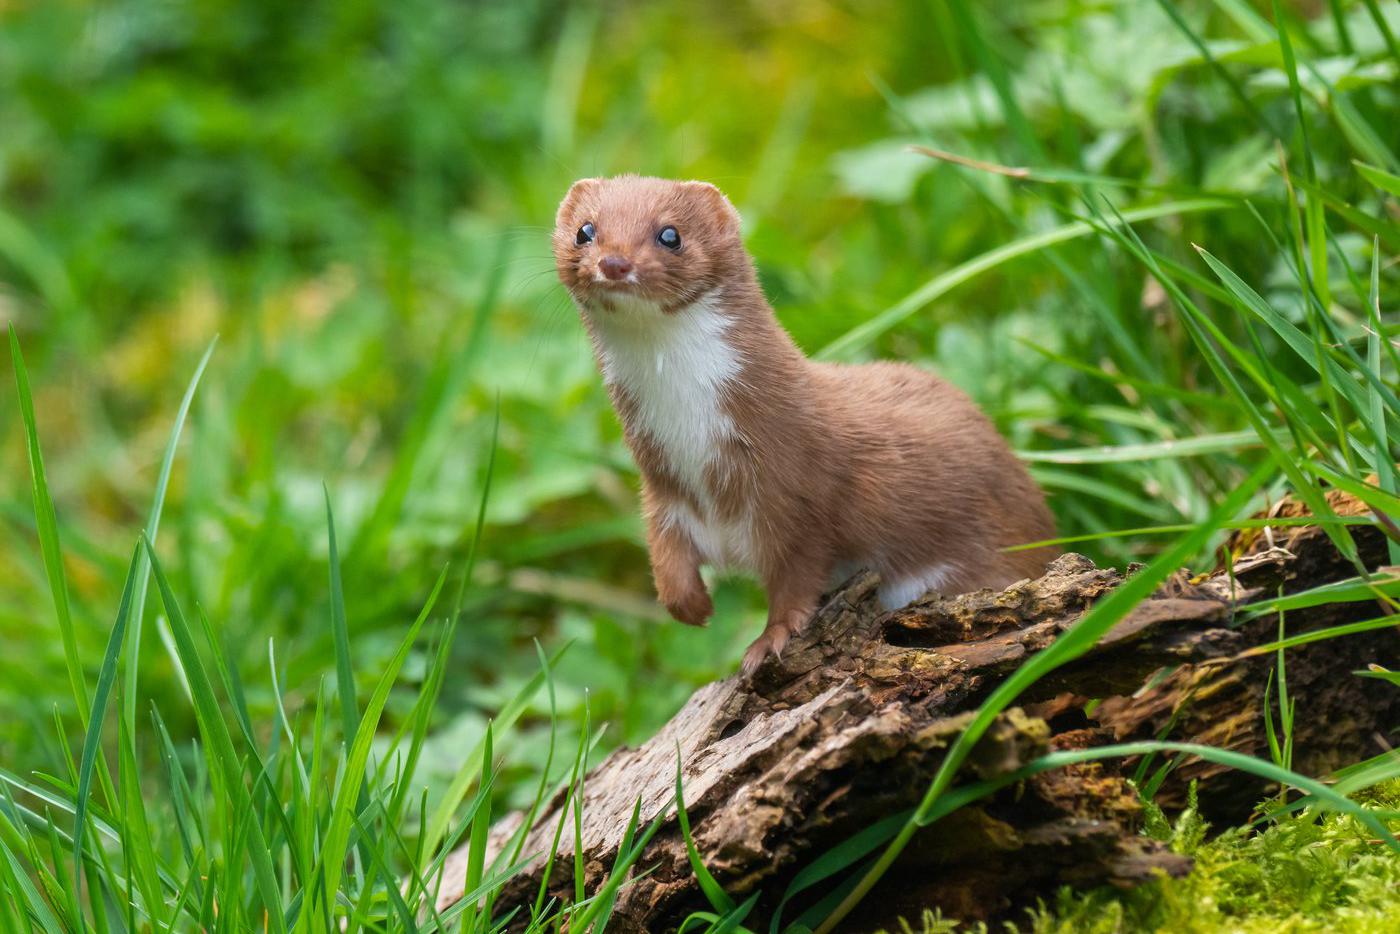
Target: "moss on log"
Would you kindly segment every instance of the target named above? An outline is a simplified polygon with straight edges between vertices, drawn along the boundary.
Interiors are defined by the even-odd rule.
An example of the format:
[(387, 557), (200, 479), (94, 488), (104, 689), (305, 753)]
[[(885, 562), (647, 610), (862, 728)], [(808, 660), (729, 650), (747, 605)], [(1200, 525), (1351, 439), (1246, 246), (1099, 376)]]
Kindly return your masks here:
[[(873, 575), (859, 575), (833, 594), (805, 633), (748, 679), (739, 675), (702, 687), (656, 736), (638, 748), (617, 750), (587, 775), (582, 833), (587, 890), (592, 891), (606, 878), (637, 800), (644, 822), (671, 805), (679, 748), (691, 823), (704, 863), (733, 897), (762, 891), (754, 917), (768, 917), (795, 873), (833, 845), (918, 801), (950, 744), (988, 693), (1031, 654), (1048, 645), (1124, 577), (1077, 555), (1064, 555), (1039, 579), (951, 598), (934, 595), (892, 614), (878, 609)], [(1230, 566), (1196, 581), (1179, 574), (1116, 626), (1093, 650), (1039, 682), (996, 722), (965, 767), (963, 780), (1004, 774), (1050, 751), (1165, 735), (1267, 757), (1263, 699), (1273, 658), (1248, 651), (1277, 635), (1277, 617), (1248, 618), (1236, 609), (1251, 600), (1343, 579), (1355, 573), (1316, 526), (1238, 536), (1227, 545)], [(1102, 762), (1047, 772), (1017, 783), (922, 830), (848, 927), (862, 931), (935, 905), (961, 919), (998, 917), (1060, 885), (1134, 884), (1158, 872), (1183, 874), (1190, 862), (1141, 834), (1139, 798), (1124, 776), (1133, 764)], [(1298, 710), (1294, 768), (1315, 776), (1385, 749), (1400, 718), (1400, 694), (1391, 685), (1351, 675), (1371, 662), (1400, 668), (1400, 634), (1389, 629), (1302, 646), (1288, 654), (1288, 686)], [(673, 817), (657, 833), (619, 897), (611, 931), (663, 931), (705, 906)], [(1251, 777), (1189, 758), (1177, 765), (1158, 795), (1169, 806), (1183, 801), (1188, 782), (1198, 780), (1202, 808), (1217, 818), (1240, 819), (1268, 789)], [(1374, 604), (1351, 602), (1289, 612), (1288, 634), (1378, 615)], [(565, 803), (561, 794), (543, 808), (526, 837), (524, 852), (546, 852)], [(539, 860), (505, 886), (496, 911), (532, 902), (544, 868)], [(561, 897), (573, 891), (573, 835), (569, 824), (547, 886)], [(445, 864), (439, 907), (461, 898), (466, 852), (458, 851)], [(1356, 536), (1369, 567), (1380, 565), (1385, 547), (1377, 531), (1365, 527)], [(492, 831), (496, 851), (520, 828), (517, 814)], [(1360, 505), (1334, 494), (1337, 511), (1356, 513)], [(790, 920), (824, 890), (784, 910)], [(1291, 502), (1273, 514), (1298, 514)]]

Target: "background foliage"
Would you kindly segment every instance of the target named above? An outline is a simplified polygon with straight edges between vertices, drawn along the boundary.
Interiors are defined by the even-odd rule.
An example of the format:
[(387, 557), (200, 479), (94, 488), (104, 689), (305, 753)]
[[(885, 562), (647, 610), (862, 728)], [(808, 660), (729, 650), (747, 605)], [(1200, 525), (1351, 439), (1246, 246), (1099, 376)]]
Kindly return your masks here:
[[(484, 530), (417, 780), (439, 794), (491, 717), (539, 668), (532, 640), (565, 652), (553, 673), (567, 749), (585, 714), (610, 724), (601, 746), (646, 738), (698, 684), (729, 672), (762, 616), (752, 584), (720, 582), (717, 620), (704, 632), (666, 623), (651, 600), (631, 466), (569, 301), (554, 280), (547, 239), (556, 203), (574, 177), (628, 171), (714, 180), (736, 201), (769, 298), (804, 349), (841, 359), (901, 358), (938, 371), (970, 392), (1032, 463), (1067, 536), (1198, 522), (1266, 453), (1238, 401), (1230, 400), (1162, 288), (1124, 245), (1092, 232), (1027, 252), (925, 299), (961, 263), (1099, 210), (1191, 202), (1137, 228), (1207, 310), (1229, 306), (1192, 244), (1205, 247), (1295, 323), (1309, 318), (1305, 292), (1281, 240), (1296, 223), (1288, 198), (1312, 178), (1359, 218), (1333, 224), (1313, 279), (1338, 325), (1361, 334), (1376, 234), (1381, 309), (1395, 305), (1395, 201), (1356, 171), (1354, 158), (1396, 172), (1399, 4), (1045, 0), (1018, 4), (816, 0), (722, 4), (376, 1), (21, 2), (0, 5), (0, 318), (14, 326), (26, 353), (63, 546), (79, 653), (94, 678), (182, 392), (210, 340), (219, 335), (177, 457), (156, 552), (187, 613), (201, 607), (240, 678), (256, 722), (273, 722), (268, 643), (274, 642), (288, 710), (308, 705), (333, 681), (324, 482), (335, 509), (354, 674), (361, 697), (370, 691), (445, 564), (452, 590), (461, 578), (490, 471)], [(0, 387), (0, 646), (0, 763), (22, 775), (64, 759), (52, 715), (80, 737), (30, 500), (23, 430), (9, 380)], [(196, 731), (162, 603), (150, 600), (140, 651), (140, 704), (155, 703), (178, 740)], [(495, 795), (527, 801), (544, 758), (547, 711), (538, 697), (523, 718)], [(1260, 348), (1286, 379), (1308, 380), (1307, 363), (1279, 353), (1280, 339), (1220, 314), (1224, 337)], [(1092, 539), (1078, 546), (1103, 562), (1146, 559), (1165, 542), (1160, 533)], [(423, 645), (389, 698), (384, 727), (403, 725), (431, 664)], [(928, 158), (909, 144), (1042, 171), (1039, 182)], [(1275, 14), (1292, 34), (1308, 127), (1300, 126)], [(146, 768), (159, 756), (151, 742), (137, 746)]]

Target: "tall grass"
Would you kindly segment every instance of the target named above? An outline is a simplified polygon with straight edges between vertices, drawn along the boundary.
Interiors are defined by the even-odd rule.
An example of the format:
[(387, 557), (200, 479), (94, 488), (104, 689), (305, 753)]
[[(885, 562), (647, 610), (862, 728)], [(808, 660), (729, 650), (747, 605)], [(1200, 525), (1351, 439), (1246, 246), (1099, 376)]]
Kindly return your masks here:
[[(73, 689), (87, 731), (79, 759), (68, 757), (67, 774), (40, 774), (31, 780), (0, 770), (0, 840), (8, 870), (0, 876), (11, 928), (55, 932), (93, 929), (335, 931), (377, 930), (492, 931), (503, 921), (491, 913), (492, 894), (539, 854), (521, 852), (520, 841), (486, 860), (493, 785), (500, 768), (490, 725), (477, 752), (466, 755), (446, 811), (449, 825), (434, 830), (424, 797), (414, 798), (415, 768), (446, 675), (451, 641), (470, 576), (470, 559), (453, 609), (437, 608), (449, 571), (445, 568), (362, 707), (356, 696), (331, 503), (327, 493), (326, 513), (336, 696), (322, 682), (313, 699), (288, 716), (274, 640), (267, 643), (267, 677), (277, 713), (274, 724), (255, 724), (247, 707), (245, 682), (201, 610), (191, 619), (177, 596), (148, 534), (140, 534), (93, 692), (76, 663)], [(158, 706), (149, 708), (152, 731), (137, 731), (119, 716), (113, 774), (101, 736), (120, 670), (137, 679), (129, 632), (144, 574), (153, 576), (198, 722), (198, 737), (181, 750), (173, 741)], [(527, 930), (603, 930), (617, 890), (669, 812), (662, 811), (634, 836), (630, 829), (604, 890), (566, 905), (537, 902)], [(12, 355), (33, 464), (36, 512), (50, 553), (57, 612), (65, 612), (61, 554), (24, 361), (12, 332)], [(431, 666), (405, 725), (386, 743), (375, 743), (386, 703), (403, 665), (431, 620), (436, 630)], [(470, 848), (463, 899), (445, 913), (434, 908), (446, 853), (465, 839)], [(540, 653), (541, 672), (500, 713), (505, 728), (542, 683), (550, 682), (550, 662)], [(566, 788), (578, 819), (588, 733), (585, 728)], [(164, 774), (141, 774), (139, 738), (157, 741)], [(168, 451), (173, 453), (206, 353), (177, 418)], [(547, 763), (529, 810), (537, 811), (552, 783)], [(165, 464), (153, 514), (158, 517), (170, 463)]]
[[(1396, 583), (1361, 566), (1354, 535), (1379, 527), (1400, 556), (1400, 495), (1392, 441), (1400, 416), (1393, 305), (1400, 218), (1396, 3), (1334, 3), (1313, 22), (1284, 5), (1127, 3), (1102, 9), (1051, 3), (997, 10), (953, 1), (889, 5), (888, 18), (828, 11), (815, 19), (871, 70), (858, 92), (831, 68), (829, 49), (797, 27), (768, 33), (796, 73), (789, 85), (748, 87), (752, 48), (708, 15), (647, 8), (615, 33), (582, 5), (557, 24), (524, 4), (470, 40), (455, 39), (447, 4), (391, 16), (380, 72), (404, 77), (414, 103), (399, 125), (354, 103), (358, 68), (336, 70), (298, 44), (284, 58), (305, 96), (278, 96), (226, 75), (208, 49), (264, 33), (271, 14), (249, 3), (227, 24), (170, 30), (166, 52), (85, 61), (106, 95), (75, 94), (74, 121), (6, 100), (24, 131), (0, 142), (9, 162), (43, 178), (22, 212), (0, 208), (0, 267), (16, 281), (34, 380), (11, 330), (18, 430), (31, 488), (3, 502), (10, 539), (0, 617), (11, 651), (0, 734), (0, 928), (20, 930), (604, 930), (629, 871), (645, 871), (645, 843), (675, 818), (709, 908), (686, 920), (688, 930), (839, 930), (912, 838), (950, 811), (1031, 773), (1091, 757), (1171, 757), (1142, 786), (1148, 794), (1183, 756), (1200, 756), (1297, 790), (1272, 802), (1271, 814), (1323, 808), (1349, 814), (1389, 846), (1394, 816), (1353, 797), (1399, 773), (1389, 753), (1342, 771), (1332, 785), (1291, 771), (1287, 651), (1394, 624)], [(588, 893), (576, 846), (572, 898), (537, 897), (507, 918), (495, 895), (532, 858), (554, 862), (563, 833), (580, 838), (586, 763), (615, 741), (644, 738), (698, 683), (728, 670), (757, 608), (751, 588), (722, 582), (712, 632), (652, 626), (627, 465), (583, 344), (548, 282), (543, 232), (553, 202), (574, 175), (632, 168), (716, 178), (739, 200), (765, 283), (799, 342), (826, 359), (899, 356), (937, 367), (986, 406), (1050, 491), (1066, 539), (1106, 560), (1151, 557), (1147, 567), (991, 694), (912, 810), (874, 825), (799, 871), (770, 918), (710, 873), (693, 844), (681, 784), (669, 808), (635, 815), (603, 886)], [(1163, 740), (1051, 755), (1008, 777), (962, 785), (958, 768), (989, 723), (1037, 679), (1082, 652), (1163, 578), (1285, 492), (1308, 504), (1357, 577), (1245, 610), (1281, 618), (1272, 682), (1269, 760)], [(306, 125), (309, 106), (328, 131), (251, 143), (225, 212), (192, 205), (181, 192), (225, 163), (238, 126)], [(549, 853), (525, 853), (522, 834), (487, 855), (488, 829), (506, 806), (536, 814), (556, 790), (567, 796)], [(173, 155), (110, 175), (166, 74), (189, 79), (158, 130)], [(659, 48), (706, 93), (647, 94), (617, 47)], [(1388, 608), (1374, 619), (1312, 634), (1286, 631), (1292, 609), (1365, 599)], [(86, 13), (23, 11), (0, 37), (0, 48), (44, 53), (52, 25)], [(61, 54), (0, 55), (0, 72), (26, 89), (63, 85)], [(446, 853), (467, 844), (466, 897), (444, 913), (433, 907)], [(520, 91), (519, 114), (492, 126), (474, 105), (503, 83)], [(1326, 504), (1332, 488), (1358, 496), (1372, 516), (1336, 517)], [(371, 31), (371, 4), (351, 3), (340, 26), (347, 37)], [(40, 170), (62, 148), (104, 154), (48, 176)], [(107, 359), (120, 377), (102, 390), (73, 360)], [(214, 356), (203, 314), (230, 329)], [(178, 402), (177, 361), (199, 359)], [(735, 28), (760, 28), (761, 11), (744, 8)], [(707, 98), (727, 95), (747, 105), (720, 112)], [(874, 140), (886, 111), (896, 130)]]
[[(1329, 287), (1329, 262), (1334, 239), (1319, 192), (1316, 156), (1307, 131), (1311, 117), (1301, 97), (1298, 62), (1285, 20), (1275, 2), (1276, 42), (1288, 81), (1297, 122), (1296, 146), (1303, 154), (1308, 196), (1297, 201), (1281, 141), (1276, 166), (1288, 194), (1282, 235), (1275, 234), (1257, 211), (1251, 210), (1278, 251), (1277, 265), (1289, 271), (1301, 297), (1303, 325), (1295, 324), (1204, 247), (1195, 248), (1224, 291), (1144, 242), (1123, 214), (1093, 188), (1080, 189), (1085, 222), (1137, 260), (1169, 296), (1183, 326), (1243, 420), (1271, 458), (1219, 505), (1214, 513), (1102, 602), (1046, 649), (1026, 661), (993, 692), (952, 747), (918, 807), (910, 813), (874, 861), (817, 927), (817, 934), (832, 932), (879, 880), (918, 829), (933, 822), (940, 802), (949, 799), (957, 769), (993, 718), (1039, 677), (1087, 650), (1109, 628), (1246, 507), (1261, 484), (1281, 473), (1292, 493), (1309, 506), (1340, 552), (1358, 566), (1356, 588), (1368, 598), (1389, 599), (1361, 564), (1348, 527), (1334, 523), (1321, 474), (1341, 483), (1372, 508), (1395, 549), (1394, 504), (1385, 491), (1394, 489), (1395, 465), (1390, 433), (1400, 420), (1400, 403), (1394, 392), (1397, 370), (1384, 366), (1379, 347), (1391, 345), (1379, 311), (1380, 230), (1373, 230), (1368, 290), (1346, 266), (1351, 285), (1350, 308)], [(1341, 599), (1347, 582), (1318, 597), (1274, 601), (1253, 612), (1279, 612), (1276, 677), (1265, 690), (1268, 736), (1276, 773), (1259, 760), (1229, 763), (1300, 788), (1295, 779), (1283, 774), (1291, 763), (1293, 707), (1287, 695), (1285, 649), (1295, 645), (1367, 630), (1367, 625), (1340, 627), (1292, 640), (1284, 639), (1285, 608)], [(1331, 115), (1354, 150), (1385, 151), (1378, 134), (1335, 88), (1329, 86)], [(1252, 113), (1258, 113), (1229, 72), (1221, 67), (1186, 20), (1166, 3), (1170, 16)], [(1295, 381), (1257, 333), (1262, 326), (1305, 367), (1307, 382)], [(1191, 292), (1209, 294), (1237, 316), (1242, 328), (1227, 330)], [(1172, 751), (1172, 743), (1145, 743), (1131, 748), (1099, 750), (1104, 756)], [(1374, 777), (1381, 781), (1400, 775), (1400, 757), (1386, 755)], [(1397, 851), (1400, 845), (1373, 815), (1363, 817)], [(835, 862), (850, 864), (868, 853), (871, 839)], [(1276, 732), (1268, 695), (1277, 689), (1281, 737)], [(1015, 100), (1001, 82), (996, 87), (1008, 114), (1014, 112)], [(1017, 177), (1059, 181), (1053, 172), (1016, 172)], [(1377, 184), (1376, 169), (1357, 162), (1358, 175)], [(965, 42), (978, 45), (975, 28), (965, 19)], [(1393, 219), (1381, 221), (1392, 239), (1400, 230)], [(1188, 750), (1216, 762), (1222, 751)], [(1338, 324), (1338, 316), (1351, 320), (1351, 329)], [(1316, 68), (1304, 61), (1309, 72), (1320, 79)]]

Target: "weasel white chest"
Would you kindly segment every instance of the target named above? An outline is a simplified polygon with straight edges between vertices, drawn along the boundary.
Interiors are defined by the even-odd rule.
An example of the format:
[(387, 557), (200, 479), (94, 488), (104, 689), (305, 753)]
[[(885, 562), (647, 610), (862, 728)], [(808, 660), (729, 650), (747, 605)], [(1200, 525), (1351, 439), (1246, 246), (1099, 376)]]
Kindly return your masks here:
[(721, 519), (715, 512), (705, 476), (725, 441), (738, 431), (722, 402), (727, 387), (741, 373), (741, 354), (726, 336), (732, 321), (722, 307), (718, 290), (675, 312), (666, 313), (653, 303), (634, 300), (617, 301), (612, 308), (589, 312), (597, 337), (600, 362), (605, 382), (625, 391), (634, 405), (632, 429), (653, 441), (668, 469), (700, 506), (697, 511), (681, 505), (672, 506), (662, 519), (687, 531), (707, 563), (726, 568), (752, 569), (755, 561), (750, 522)]

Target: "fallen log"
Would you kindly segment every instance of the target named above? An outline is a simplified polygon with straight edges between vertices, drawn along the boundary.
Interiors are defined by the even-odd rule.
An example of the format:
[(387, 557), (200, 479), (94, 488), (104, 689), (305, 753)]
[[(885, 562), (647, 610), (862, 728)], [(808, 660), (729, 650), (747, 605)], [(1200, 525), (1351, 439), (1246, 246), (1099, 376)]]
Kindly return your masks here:
[[(808, 631), (748, 679), (738, 675), (704, 686), (654, 738), (636, 749), (619, 749), (588, 774), (583, 802), (584, 887), (591, 893), (606, 879), (637, 801), (644, 823), (673, 804), (678, 750), (694, 839), (706, 866), (733, 897), (761, 893), (753, 918), (769, 918), (796, 871), (857, 832), (918, 802), (946, 751), (983, 699), (1029, 655), (1045, 647), (1124, 577), (1077, 555), (1063, 555), (1039, 579), (951, 598), (934, 595), (892, 614), (877, 608), (874, 575), (859, 575), (829, 597)], [(1318, 527), (1295, 527), (1231, 540), (1226, 567), (1197, 581), (1178, 575), (1121, 621), (1093, 650), (1039, 682), (989, 730), (960, 775), (963, 781), (1005, 774), (1049, 751), (1161, 736), (1219, 746), (1267, 758), (1263, 700), (1273, 658), (1247, 651), (1277, 635), (1278, 618), (1236, 612), (1249, 601), (1355, 575)], [(1034, 775), (922, 829), (845, 929), (865, 931), (934, 906), (963, 919), (995, 918), (1059, 886), (1132, 885), (1160, 872), (1184, 874), (1190, 861), (1140, 833), (1141, 807), (1123, 763), (1097, 762)], [(1288, 690), (1298, 707), (1293, 766), (1313, 776), (1385, 750), (1400, 720), (1400, 690), (1351, 673), (1371, 663), (1400, 668), (1400, 633), (1387, 629), (1307, 645), (1288, 652)], [(610, 931), (664, 931), (705, 905), (673, 815), (654, 837), (618, 900)], [(1218, 818), (1241, 819), (1268, 790), (1251, 776), (1186, 759), (1168, 776), (1156, 799), (1171, 807), (1196, 780), (1202, 809)], [(1374, 603), (1349, 603), (1289, 611), (1288, 634), (1378, 615)], [(531, 903), (545, 867), (539, 861), (508, 883), (494, 904), (498, 914)], [(546, 852), (566, 801), (562, 793), (546, 804), (527, 834), (523, 852)], [(569, 822), (546, 887), (562, 897), (573, 892), (573, 832)], [(443, 909), (462, 897), (466, 848), (448, 857), (437, 904)], [(1384, 559), (1384, 541), (1374, 528), (1356, 532), (1363, 559), (1373, 569)], [(519, 814), (493, 829), (490, 850), (496, 853), (519, 827)], [(784, 909), (788, 921), (829, 890), (820, 889)], [(1333, 506), (1346, 515), (1363, 511), (1360, 504), (1335, 495)]]

